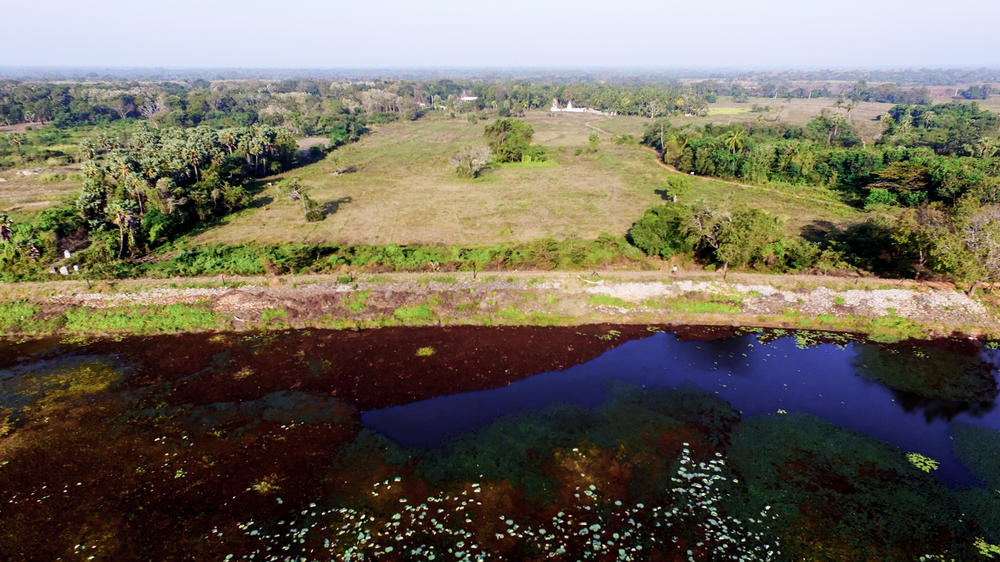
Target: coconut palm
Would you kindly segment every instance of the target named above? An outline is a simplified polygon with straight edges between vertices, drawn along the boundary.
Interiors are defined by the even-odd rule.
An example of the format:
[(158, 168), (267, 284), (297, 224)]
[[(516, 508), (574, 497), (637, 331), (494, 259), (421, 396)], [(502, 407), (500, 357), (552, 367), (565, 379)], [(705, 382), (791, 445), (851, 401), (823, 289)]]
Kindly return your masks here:
[(738, 151), (742, 151), (746, 147), (747, 137), (746, 130), (741, 127), (737, 127), (725, 141), (725, 146), (730, 149), (731, 153), (734, 154)]
[(119, 241), (119, 246), (118, 259), (122, 259), (126, 242), (126, 234), (127, 232), (130, 251), (133, 255), (135, 248), (135, 230), (139, 225), (139, 221), (136, 214), (136, 208), (135, 203), (129, 200), (115, 199), (108, 204), (107, 212), (107, 216), (111, 218), (112, 223), (118, 227), (120, 236)]

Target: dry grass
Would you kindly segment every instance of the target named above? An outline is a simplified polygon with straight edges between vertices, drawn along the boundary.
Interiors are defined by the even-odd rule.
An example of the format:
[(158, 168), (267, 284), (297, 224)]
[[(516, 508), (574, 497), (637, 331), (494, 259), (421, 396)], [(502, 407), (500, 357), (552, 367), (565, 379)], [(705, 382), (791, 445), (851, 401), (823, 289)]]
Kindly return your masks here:
[[(79, 166), (70, 165), (27, 169), (32, 170), (40, 170), (39, 173), (26, 176), (18, 173), (22, 170), (0, 170), (0, 178), (7, 181), (0, 181), (0, 211), (10, 214), (17, 220), (26, 219), (76, 193), (80, 187), (80, 181), (73, 176), (79, 172)], [(53, 174), (61, 175), (62, 180), (54, 182), (42, 181), (47, 177), (51, 178)]]
[[(709, 106), (709, 115), (705, 117), (675, 117), (671, 122), (676, 125), (691, 123), (697, 124), (710, 123), (724, 124), (753, 122), (759, 119), (767, 121), (783, 121), (791, 124), (804, 125), (817, 116), (825, 109), (831, 112), (846, 115), (845, 110), (836, 108), (834, 98), (794, 99), (750, 97), (748, 103), (735, 103), (731, 97), (721, 96), (716, 103)], [(880, 134), (882, 129), (880, 121), (876, 121), (876, 117), (887, 112), (894, 104), (880, 103), (858, 102), (850, 114), (850, 121), (867, 142), (873, 142)], [(749, 112), (755, 104), (762, 107), (769, 106), (769, 110), (761, 113)], [(744, 112), (733, 112), (745, 108)]]
[[(485, 144), (482, 137), (485, 121), (473, 125), (462, 119), (432, 116), (413, 122), (397, 122), (384, 125), (357, 143), (342, 147), (320, 162), (269, 179), (273, 182), (298, 176), (316, 201), (326, 206), (327, 218), (319, 223), (306, 223), (300, 204), (279, 195), (276, 186), (261, 193), (253, 208), (194, 238), (194, 243), (287, 242), (356, 244), (445, 244), (484, 245), (544, 238), (593, 238), (604, 232), (622, 236), (647, 208), (662, 201), (669, 171), (658, 166), (652, 152), (634, 144), (616, 144), (604, 133), (596, 153), (586, 152), (591, 123), (609, 132), (640, 135), (647, 120), (634, 117), (604, 117), (536, 112), (525, 118), (536, 129), (535, 141), (546, 147), (553, 163), (541, 166), (506, 166), (491, 170), (477, 181), (458, 178), (449, 160), (462, 146)], [(692, 188), (681, 196), (680, 202), (759, 207), (789, 219), (790, 233), (816, 219), (842, 221), (856, 216), (843, 208), (800, 198), (803, 188), (794, 188), (799, 197), (775, 192), (773, 188), (747, 188), (703, 178), (692, 178)], [(357, 172), (335, 175), (334, 170), (355, 166)]]
[[(313, 198), (327, 205), (328, 216), (321, 222), (307, 224), (297, 203), (278, 197), (276, 189), (262, 195), (276, 199), (260, 209), (231, 220), (229, 224), (199, 235), (197, 242), (329, 242), (359, 244), (417, 243), (424, 244), (483, 244), (530, 240), (549, 236), (557, 238), (593, 238), (604, 232), (623, 234), (642, 211), (659, 200), (654, 190), (665, 182), (666, 172), (658, 170), (649, 155), (636, 147), (603, 142), (597, 154), (575, 152), (586, 147), (590, 130), (584, 126), (585, 116), (534, 114), (527, 117), (536, 130), (536, 141), (547, 147), (554, 165), (501, 167), (474, 181), (458, 178), (449, 160), (462, 146), (483, 144), (484, 122), (473, 125), (464, 120), (434, 116), (415, 122), (388, 123), (355, 144), (339, 149), (325, 160), (273, 179), (296, 176), (311, 189)], [(622, 166), (645, 168), (649, 177), (621, 173)], [(356, 173), (333, 175), (333, 170), (355, 166)]]

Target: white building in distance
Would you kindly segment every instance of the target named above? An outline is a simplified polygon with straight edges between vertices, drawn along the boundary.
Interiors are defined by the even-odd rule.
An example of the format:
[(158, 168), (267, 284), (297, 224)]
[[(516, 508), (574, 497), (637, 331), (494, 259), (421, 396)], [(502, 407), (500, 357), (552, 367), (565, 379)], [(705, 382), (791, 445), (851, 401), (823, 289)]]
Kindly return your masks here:
[(550, 110), (553, 113), (584, 113), (608, 116), (615, 115), (615, 113), (611, 113), (605, 112), (588, 107), (589, 108), (583, 108), (573, 107), (572, 100), (568, 101), (567, 105), (564, 109), (559, 107), (558, 99), (554, 98)]

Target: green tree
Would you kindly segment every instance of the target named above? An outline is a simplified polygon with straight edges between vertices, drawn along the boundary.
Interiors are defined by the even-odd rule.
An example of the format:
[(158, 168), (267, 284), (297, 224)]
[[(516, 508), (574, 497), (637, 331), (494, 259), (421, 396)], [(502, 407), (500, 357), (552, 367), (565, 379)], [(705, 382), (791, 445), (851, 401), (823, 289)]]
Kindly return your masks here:
[(676, 204), (665, 204), (648, 209), (629, 231), (628, 236), (631, 243), (649, 255), (657, 255), (664, 259), (668, 259), (676, 253), (690, 251), (692, 247), (692, 240), (686, 226), (690, 222), (691, 208)]
[(22, 147), (24, 143), (24, 136), (18, 133), (13, 133), (9, 138), (10, 143), (15, 146), (19, 158), (22, 164), (25, 162), (22, 151)]
[(538, 148), (530, 146), (534, 131), (531, 126), (519, 119), (504, 118), (486, 126), (484, 135), (488, 140), (491, 151), (498, 162), (518, 162), (538, 159), (542, 154)]
[(994, 205), (980, 207), (978, 201), (972, 197), (963, 197), (950, 212), (947, 228), (938, 230), (935, 247), (935, 259), (940, 269), (950, 271), (958, 281), (969, 284), (967, 294), (973, 296), (980, 282), (994, 283), (1000, 281), (1000, 206)]
[(939, 235), (947, 226), (947, 217), (939, 205), (924, 205), (916, 208), (906, 209), (897, 217), (892, 234), (892, 240), (899, 250), (909, 256), (915, 279), (919, 279), (921, 275), (930, 270), (929, 264)]
[(110, 218), (112, 223), (118, 227), (119, 231), (119, 244), (118, 259), (122, 259), (126, 245), (126, 236), (127, 236), (129, 251), (133, 255), (136, 248), (135, 230), (140, 226), (137, 204), (130, 200), (114, 199), (108, 203), (106, 214)]
[(749, 209), (736, 212), (719, 223), (717, 238), (716, 258), (724, 264), (723, 273), (726, 278), (729, 265), (743, 266), (756, 259), (763, 258), (769, 246), (781, 238), (783, 230), (783, 220), (758, 209)]
[(692, 212), (687, 221), (686, 230), (710, 256), (714, 260), (723, 264), (723, 275), (725, 280), (730, 265), (741, 266), (766, 257), (771, 246), (780, 239), (783, 231), (783, 220), (758, 209), (750, 209), (740, 210), (733, 213), (714, 211), (706, 206)]
[(743, 150), (747, 143), (747, 135), (746, 130), (742, 127), (737, 127), (725, 138), (725, 145), (733, 155)]

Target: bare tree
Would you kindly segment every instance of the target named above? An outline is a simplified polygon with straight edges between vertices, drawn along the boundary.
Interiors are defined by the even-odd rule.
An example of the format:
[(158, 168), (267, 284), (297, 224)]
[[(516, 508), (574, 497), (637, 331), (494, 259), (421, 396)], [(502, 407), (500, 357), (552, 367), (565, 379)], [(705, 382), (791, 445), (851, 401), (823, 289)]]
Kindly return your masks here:
[(480, 146), (481, 147), (467, 147), (462, 149), (451, 159), (451, 163), (456, 166), (456, 173), (461, 177), (473, 178), (477, 177), (488, 168), (488, 163), (492, 155), (489, 148)]

